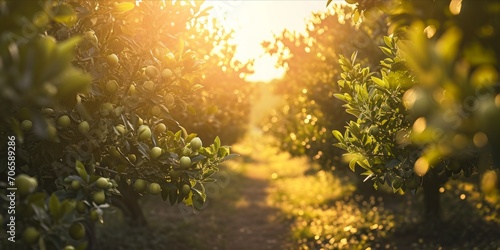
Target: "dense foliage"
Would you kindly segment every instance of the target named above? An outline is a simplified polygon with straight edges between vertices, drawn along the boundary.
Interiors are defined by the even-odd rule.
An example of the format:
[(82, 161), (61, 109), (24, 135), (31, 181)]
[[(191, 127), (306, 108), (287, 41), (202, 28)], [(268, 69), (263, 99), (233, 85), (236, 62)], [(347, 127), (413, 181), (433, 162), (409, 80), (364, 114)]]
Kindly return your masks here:
[(283, 97), (283, 105), (275, 110), (274, 114), (269, 123), (263, 125), (263, 129), (280, 139), (278, 147), (295, 155), (306, 155), (320, 163), (323, 168), (332, 170), (341, 163), (340, 159), (343, 151), (331, 146), (335, 141), (329, 132), (334, 129), (342, 130), (345, 125), (353, 116), (346, 114), (341, 106), (342, 102), (332, 96), (340, 90), (335, 82), (339, 79), (341, 69), (338, 62), (339, 54), (351, 53), (358, 50), (364, 52), (362, 60), (370, 65), (377, 65), (382, 56), (377, 46), (383, 43), (382, 36), (385, 32), (385, 25), (382, 21), (382, 16), (374, 16), (371, 22), (358, 22), (359, 18), (350, 7), (342, 6), (336, 6), (327, 13), (318, 13), (313, 15), (307, 24), (305, 33), (295, 33), (288, 31), (276, 36), (274, 41), (262, 43), (269, 54), (278, 56), (279, 60), (278, 65), (287, 69), (284, 78), (276, 81), (275, 89), (277, 94)]
[[(218, 171), (217, 164), (234, 156), (227, 146), (222, 146), (219, 137), (212, 137), (213, 143), (204, 141), (184, 128), (184, 113), (197, 111), (192, 100), (203, 84), (203, 60), (216, 60), (217, 54), (207, 54), (211, 47), (205, 47), (208, 58), (198, 58), (196, 44), (190, 44), (186, 34), (207, 15), (207, 10), (201, 9), (201, 1), (177, 2), (146, 1), (137, 5), (133, 2), (122, 2), (70, 0), (58, 2), (45, 1), (27, 7), (19, 1), (0, 1), (1, 36), (0, 85), (2, 89), (1, 104), (10, 109), (2, 109), (1, 135), (12, 141), (1, 146), (2, 163), (15, 158), (15, 167), (1, 165), (2, 187), (13, 186), (16, 174), (16, 248), (30, 245), (42, 249), (61, 249), (76, 246), (81, 250), (92, 244), (92, 221), (102, 221), (103, 210), (110, 204), (121, 206), (135, 225), (146, 223), (136, 200), (145, 195), (159, 195), (171, 204), (182, 203), (201, 210), (206, 199), (204, 183), (214, 181), (211, 176)], [(1, 211), (7, 213), (8, 202), (2, 202)], [(2, 200), (9, 201), (6, 192), (2, 189)], [(4, 239), (1, 244), (14, 244)], [(222, 79), (228, 83), (236, 78)], [(223, 47), (227, 44), (212, 44)]]
[(500, 107), (498, 91), (498, 43), (494, 42), (498, 35), (498, 2), (492, 1), (405, 1), (401, 3), (394, 1), (351, 1), (358, 4), (358, 9), (367, 13), (381, 10), (389, 16), (388, 24), (393, 35), (385, 38), (386, 46), (380, 48), (387, 56), (380, 62), (383, 67), (380, 72), (374, 72), (344, 58), (340, 59), (343, 66), (342, 80), (338, 82), (343, 94), (336, 96), (346, 102), (346, 106), (358, 119), (350, 122), (345, 133), (334, 131), (339, 147), (349, 151), (345, 156), (353, 170), (357, 164), (366, 170), (365, 175), (377, 185), (386, 182), (395, 190), (414, 190), (423, 184), (426, 197), (434, 197), (427, 200), (427, 212), (436, 214), (439, 201), (437, 197), (439, 187), (448, 177), (469, 176), (477, 172), (483, 176), (482, 189), (487, 196), (496, 196), (497, 172), (487, 170), (493, 167), (498, 168), (498, 123), (500, 119)]

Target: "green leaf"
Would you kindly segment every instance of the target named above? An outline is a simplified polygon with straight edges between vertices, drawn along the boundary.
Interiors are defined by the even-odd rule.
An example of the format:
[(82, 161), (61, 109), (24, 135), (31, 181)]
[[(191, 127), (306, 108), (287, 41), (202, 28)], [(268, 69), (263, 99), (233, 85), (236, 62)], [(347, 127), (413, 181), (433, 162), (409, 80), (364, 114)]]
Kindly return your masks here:
[(392, 57), (393, 56), (392, 51), (391, 49), (386, 47), (380, 46), (379, 47), (385, 55)]
[(199, 84), (196, 84), (191, 87), (191, 91), (193, 92), (202, 88), (203, 88), (203, 85)]
[(383, 87), (387, 88), (388, 86), (388, 84), (383, 80), (377, 77), (373, 76), (372, 75), (371, 79), (373, 82), (382, 87)]
[(214, 141), (215, 149), (214, 151), (218, 151), (221, 145), (221, 142), (219, 137), (217, 136)]
[(387, 46), (387, 47), (391, 47), (392, 43), (392, 41), (391, 37), (387, 36), (383, 36), (385, 37), (383, 38), (385, 43)]
[(241, 155), (235, 154), (230, 154), (228, 155), (221, 160), (221, 162), (227, 161), (228, 160), (233, 159), (240, 156)]
[(336, 130), (335, 130), (333, 131), (332, 132), (333, 136), (339, 141), (341, 142), (343, 141), (343, 137), (340, 131)]
[(191, 115), (196, 115), (197, 113), (195, 108), (191, 105), (187, 105), (186, 107), (188, 111)]
[(83, 180), (87, 182), (88, 182), (88, 175), (84, 166), (80, 161), (77, 161), (76, 164), (76, 169), (78, 173)]

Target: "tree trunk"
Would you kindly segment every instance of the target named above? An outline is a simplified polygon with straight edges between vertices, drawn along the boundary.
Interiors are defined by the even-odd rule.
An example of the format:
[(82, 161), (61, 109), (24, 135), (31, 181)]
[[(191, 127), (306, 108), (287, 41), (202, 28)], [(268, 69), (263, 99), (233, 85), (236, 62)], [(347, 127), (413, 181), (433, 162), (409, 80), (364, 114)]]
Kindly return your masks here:
[(138, 202), (140, 196), (125, 183), (120, 183), (118, 187), (124, 187), (119, 190), (122, 195), (121, 197), (113, 197), (112, 200), (113, 205), (114, 205), (121, 209), (128, 224), (131, 226), (137, 227), (148, 226), (148, 223)]
[(439, 189), (443, 183), (443, 181), (435, 172), (429, 171), (423, 179), (423, 184), (424, 206), (424, 217), (425, 215), (424, 221), (433, 222), (438, 222), (441, 220), (440, 195)]

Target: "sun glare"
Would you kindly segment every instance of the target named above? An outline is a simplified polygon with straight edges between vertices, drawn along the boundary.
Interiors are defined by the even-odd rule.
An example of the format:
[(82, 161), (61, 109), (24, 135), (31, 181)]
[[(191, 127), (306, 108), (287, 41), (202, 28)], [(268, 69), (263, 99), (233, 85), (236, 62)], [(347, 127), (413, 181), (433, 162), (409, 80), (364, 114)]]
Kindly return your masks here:
[(219, 19), (224, 26), (235, 31), (234, 38), (234, 43), (238, 45), (235, 57), (238, 60), (243, 61), (255, 59), (254, 69), (255, 73), (245, 78), (250, 81), (261, 81), (265, 82), (281, 77), (285, 71), (284, 69), (275, 67), (276, 58), (265, 54), (264, 50), (260, 45), (262, 41), (272, 39), (274, 34), (278, 34), (285, 29), (299, 31), (305, 30), (304, 21), (310, 17), (313, 12), (323, 12), (327, 11), (325, 0), (318, 0), (316, 1), (206, 1), (205, 5), (214, 7), (211, 11), (211, 16)]

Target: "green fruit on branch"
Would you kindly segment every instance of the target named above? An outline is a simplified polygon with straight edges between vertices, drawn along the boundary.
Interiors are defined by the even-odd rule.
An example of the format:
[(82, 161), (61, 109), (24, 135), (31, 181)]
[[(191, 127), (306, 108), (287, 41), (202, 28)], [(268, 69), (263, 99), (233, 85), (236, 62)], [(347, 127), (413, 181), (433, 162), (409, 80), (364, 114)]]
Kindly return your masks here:
[(162, 75), (162, 78), (170, 79), (173, 75), (173, 72), (169, 69), (164, 69), (162, 72), (161, 77)]
[(115, 66), (118, 65), (119, 61), (118, 56), (115, 54), (111, 54), (106, 57), (106, 59), (107, 63), (111, 66)]
[(155, 83), (152, 81), (148, 81), (150, 80), (146, 81), (143, 84), (144, 89), (148, 91), (153, 92), (155, 89)]
[(169, 93), (168, 93), (167, 94), (166, 93), (164, 97), (164, 101), (165, 105), (169, 108), (172, 107), (175, 103), (175, 99), (173, 95)]
[(99, 220), (99, 216), (97, 211), (94, 209), (95, 210), (91, 210), (89, 214), (89, 217), (91, 221), (95, 221)]
[(116, 80), (111, 80), (106, 83), (106, 90), (108, 94), (114, 94), (118, 91), (119, 87), (119, 86)]
[(81, 187), (81, 183), (79, 181), (75, 180), (74, 179), (71, 183), (71, 188), (74, 190), (79, 190)]
[(119, 152), (116, 148), (117, 147), (112, 146), (109, 148), (109, 152), (111, 156), (117, 159), (120, 159), (121, 158), (121, 154)]
[(47, 128), (47, 132), (49, 139), (54, 140), (57, 136), (57, 130), (54, 126), (50, 125)]
[(156, 125), (155, 128), (155, 132), (159, 134), (160, 133), (162, 133), (166, 131), (167, 129), (166, 125), (162, 123), (160, 123)]
[(108, 115), (110, 115), (114, 113), (114, 108), (112, 103), (108, 102), (101, 104), (100, 109), (100, 113), (105, 116)]
[(34, 227), (30, 226), (25, 229), (22, 235), (23, 240), (27, 245), (31, 245), (35, 244), (38, 240), (40, 236), (40, 232)]
[(86, 135), (90, 131), (90, 127), (88, 122), (86, 121), (82, 121), (78, 126), (78, 130), (81, 134)]
[(134, 189), (138, 192), (144, 192), (146, 189), (147, 185), (146, 181), (145, 181), (141, 179), (137, 179), (134, 183)]
[(127, 156), (130, 162), (135, 163), (135, 162), (137, 158), (135, 154), (130, 154)]
[(184, 184), (182, 187), (182, 193), (183, 195), (187, 195), (191, 192), (191, 188), (188, 184)]
[(84, 35), (85, 39), (89, 42), (94, 46), (97, 47), (98, 43), (98, 39), (97, 36), (96, 36), (94, 31), (88, 31), (84, 33)]
[(150, 152), (150, 155), (152, 159), (156, 159), (159, 158), (159, 157), (162, 153), (162, 149), (159, 147), (153, 147)]
[(98, 205), (104, 204), (105, 202), (105, 197), (106, 199), (104, 191), (97, 191), (99, 192), (95, 192), (92, 196), (94, 202)]
[(160, 117), (161, 113), (161, 108), (157, 105), (155, 105), (151, 108), (150, 113), (150, 114), (156, 117)]
[(70, 245), (66, 245), (68, 246), (65, 246), (63, 250), (75, 250), (74, 246)]
[(115, 125), (115, 129), (122, 135), (124, 135), (126, 133), (126, 129), (124, 125), (120, 124), (116, 126)]
[(159, 73), (158, 69), (156, 67), (152, 66), (147, 66), (145, 70), (146, 75), (151, 78), (157, 77)]
[(202, 146), (202, 140), (198, 137), (193, 138), (190, 142), (190, 145), (192, 149), (196, 151), (200, 149)]
[(60, 127), (65, 128), (69, 127), (70, 123), (71, 125), (71, 121), (69, 117), (70, 116), (64, 115), (60, 117), (59, 117), (57, 121), (57, 125)]
[(36, 188), (38, 184), (36, 179), (24, 174), (21, 174), (16, 177), (16, 183), (17, 193), (21, 196), (26, 196), (33, 192)]
[(192, 150), (190, 148), (186, 147), (184, 147), (183, 150), (182, 155), (185, 156), (190, 156), (192, 152)]
[(190, 157), (184, 156), (183, 155), (180, 159), (180, 167), (183, 168), (189, 168), (191, 165), (191, 161)]
[(137, 131), (138, 137), (138, 139), (144, 141), (150, 139), (152, 134), (150, 129), (149, 126), (145, 125), (141, 125)]
[(84, 214), (85, 213), (87, 208), (86, 204), (82, 201), (79, 201), (77, 202), (75, 207), (77, 212), (81, 214)]
[(96, 187), (101, 188), (99, 189), (104, 189), (108, 188), (108, 184), (109, 184), (108, 180), (102, 177), (101, 177), (97, 179), (95, 183)]
[(69, 235), (75, 240), (82, 240), (85, 235), (85, 228), (83, 224), (79, 222), (76, 222), (71, 225), (69, 229)]
[(20, 125), (20, 127), (23, 131), (27, 131), (31, 130), (32, 126), (32, 121), (28, 120), (23, 120)]
[(162, 191), (161, 186), (157, 183), (152, 183), (148, 186), (148, 190), (150, 194), (154, 195), (158, 195)]

